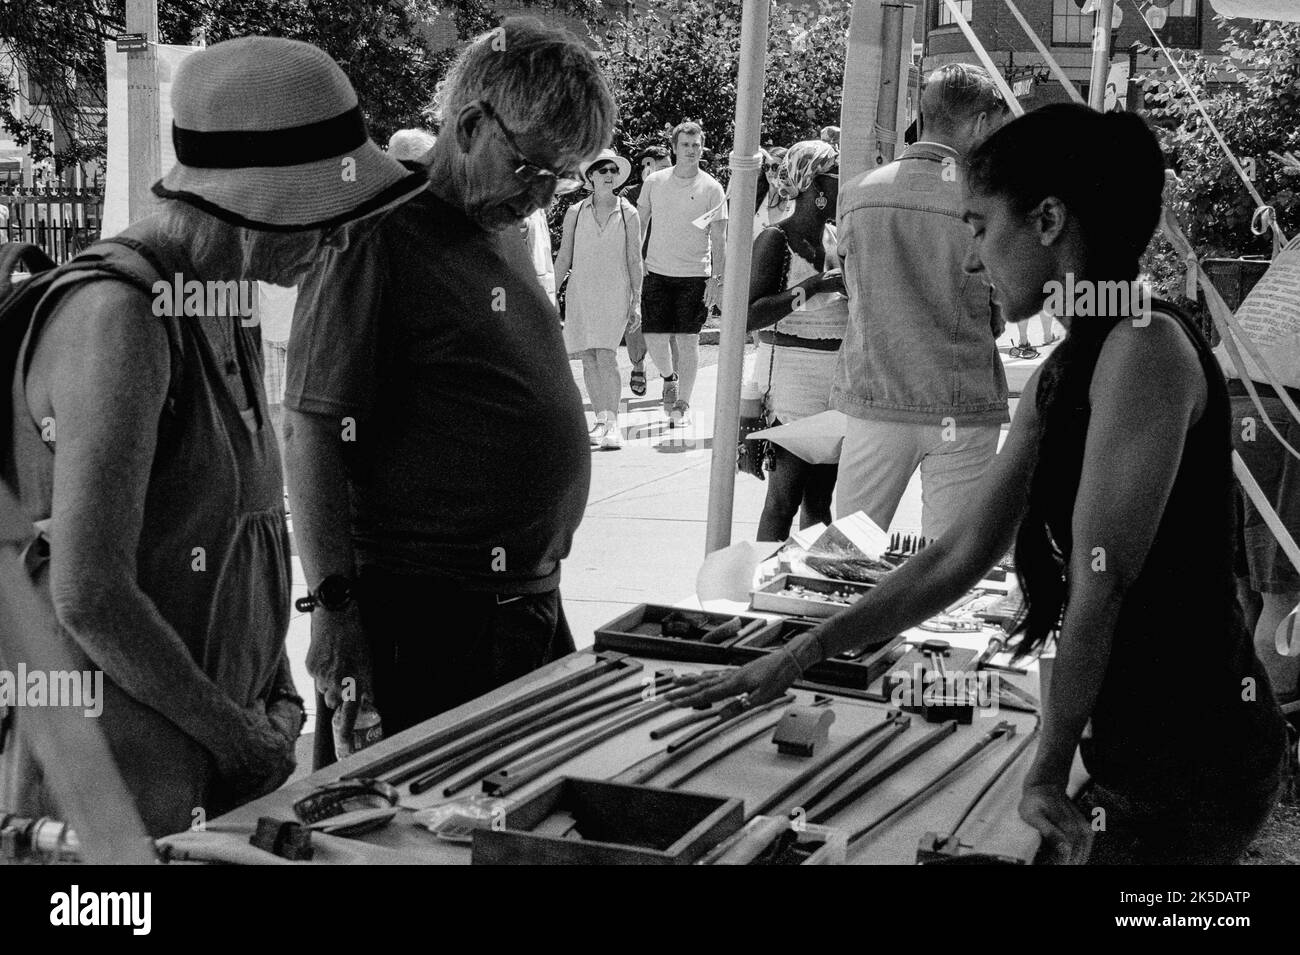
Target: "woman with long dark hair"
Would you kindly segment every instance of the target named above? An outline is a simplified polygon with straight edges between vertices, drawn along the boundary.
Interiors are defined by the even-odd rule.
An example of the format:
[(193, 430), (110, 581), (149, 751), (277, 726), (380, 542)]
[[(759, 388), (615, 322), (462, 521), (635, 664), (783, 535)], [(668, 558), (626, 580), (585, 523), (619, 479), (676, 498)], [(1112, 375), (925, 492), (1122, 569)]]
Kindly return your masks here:
[[(754, 703), (773, 698), (816, 661), (872, 639), (897, 633), (941, 611), (980, 579), (1013, 541), (1028, 610), (1018, 626), (1017, 656), (1033, 654), (1054, 639), (1056, 657), (1039, 746), (1026, 780), (1020, 813), (1065, 860), (1143, 863), (1228, 863), (1243, 854), (1279, 796), (1285, 747), (1285, 726), (1235, 600), (1231, 562), (1233, 521), (1228, 402), (1224, 381), (1201, 334), (1176, 308), (1135, 294), (1138, 263), (1159, 219), (1164, 172), (1159, 144), (1140, 118), (1126, 113), (1102, 115), (1080, 106), (1054, 104), (1010, 123), (979, 146), (967, 160), (965, 217), (974, 235), (964, 268), (987, 272), (1004, 312), (1012, 322), (1048, 306), (1068, 334), (1026, 386), (1008, 438), (971, 504), (969, 519), (920, 552), (855, 605), (776, 654), (728, 675), (701, 676), (672, 695), (686, 706), (745, 691)], [(1093, 781), (1082, 807), (1069, 799), (1065, 787), (1077, 746)]]

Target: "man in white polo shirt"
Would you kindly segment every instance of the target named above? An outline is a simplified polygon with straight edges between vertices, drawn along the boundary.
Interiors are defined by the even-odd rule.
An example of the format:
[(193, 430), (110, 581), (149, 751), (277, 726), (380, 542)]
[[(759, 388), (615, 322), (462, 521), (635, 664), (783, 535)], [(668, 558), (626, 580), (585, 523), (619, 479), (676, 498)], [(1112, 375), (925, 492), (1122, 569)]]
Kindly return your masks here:
[(647, 349), (663, 379), (663, 406), (673, 428), (689, 423), (690, 401), (698, 369), (698, 337), (709, 308), (720, 303), (727, 210), (725, 192), (717, 180), (699, 168), (705, 139), (700, 125), (684, 121), (672, 131), (675, 165), (647, 176), (637, 202), (643, 230), (650, 232), (645, 261), (646, 273), (642, 289), (642, 326)]

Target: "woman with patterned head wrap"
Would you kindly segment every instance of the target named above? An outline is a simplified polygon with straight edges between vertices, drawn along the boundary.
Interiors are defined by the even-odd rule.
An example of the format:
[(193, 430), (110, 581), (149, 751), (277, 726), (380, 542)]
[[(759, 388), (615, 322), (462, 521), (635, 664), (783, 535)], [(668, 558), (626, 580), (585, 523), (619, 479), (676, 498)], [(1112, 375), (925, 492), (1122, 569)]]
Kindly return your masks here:
[[(798, 143), (788, 151), (777, 174), (775, 188), (794, 205), (789, 217), (766, 228), (754, 240), (747, 329), (759, 332), (760, 346), (750, 387), (752, 397), (763, 397), (765, 424), (785, 423), (826, 411), (838, 350), (848, 321), (847, 300), (835, 248), (834, 222), (838, 189), (838, 153), (828, 142), (811, 140)], [(788, 534), (796, 512), (802, 507), (801, 526), (830, 521), (830, 504), (837, 471), (836, 464), (810, 464), (780, 447), (773, 447), (772, 474), (758, 534), (760, 540), (783, 540)], [(763, 465), (753, 453), (755, 446), (742, 440), (742, 469), (763, 478)], [(742, 420), (742, 430), (753, 430), (764, 423)]]

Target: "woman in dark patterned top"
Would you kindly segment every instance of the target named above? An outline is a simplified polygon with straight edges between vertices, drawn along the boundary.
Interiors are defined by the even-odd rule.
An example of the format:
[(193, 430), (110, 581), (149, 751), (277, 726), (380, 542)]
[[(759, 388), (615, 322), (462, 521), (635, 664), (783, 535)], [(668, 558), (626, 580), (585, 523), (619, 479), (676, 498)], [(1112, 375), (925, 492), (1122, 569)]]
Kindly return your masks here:
[[(1008, 321), (1029, 317), (1047, 306), (1069, 333), (1026, 387), (1007, 441), (971, 502), (970, 517), (905, 564), (854, 606), (770, 657), (727, 677), (701, 678), (675, 695), (686, 704), (747, 690), (755, 703), (778, 693), (817, 660), (928, 619), (973, 585), (1013, 541), (1028, 609), (1018, 628), (1020, 656), (1055, 638), (1056, 660), (1040, 740), (1019, 811), (1062, 860), (1141, 863), (1227, 863), (1242, 855), (1278, 798), (1285, 741), (1283, 720), (1236, 603), (1231, 565), (1233, 521), (1228, 402), (1224, 381), (1201, 335), (1173, 306), (1151, 300), (1136, 283), (1139, 261), (1160, 216), (1164, 163), (1158, 144), (1140, 118), (1126, 113), (1102, 115), (1080, 106), (1056, 104), (1033, 112), (993, 134), (969, 156), (965, 215), (974, 235), (964, 268), (987, 272)], [(1066, 786), (1077, 746), (1093, 781), (1082, 807), (1067, 796)]]

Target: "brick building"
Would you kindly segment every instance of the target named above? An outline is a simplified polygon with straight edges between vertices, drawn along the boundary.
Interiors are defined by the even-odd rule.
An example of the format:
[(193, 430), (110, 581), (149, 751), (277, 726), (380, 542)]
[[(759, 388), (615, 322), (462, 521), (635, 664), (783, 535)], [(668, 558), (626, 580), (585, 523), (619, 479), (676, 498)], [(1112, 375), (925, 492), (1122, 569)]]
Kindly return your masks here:
[[(1044, 62), (1006, 4), (1005, 0), (959, 0), (958, 4), (977, 35), (1027, 108), (1068, 99), (1068, 94), (1049, 73)], [(1080, 10), (1080, 0), (1014, 0), (1019, 10), (1085, 99), (1088, 95), (1092, 57), (1091, 40), (1094, 15)], [(1165, 8), (1166, 23), (1156, 31), (1169, 49), (1196, 50), (1215, 57), (1225, 36), (1213, 19), (1214, 13), (1208, 0), (1175, 0)], [(949, 62), (976, 62), (974, 54), (943, 0), (916, 0), (928, 8), (924, 13), (926, 52), (924, 66), (927, 71)], [(1132, 0), (1117, 0), (1116, 7), (1123, 12), (1118, 30), (1112, 30), (1111, 64), (1130, 63), (1135, 74), (1162, 65), (1165, 58), (1157, 51), (1137, 53), (1137, 45), (1155, 45), (1144, 22)], [(1130, 90), (1130, 107), (1136, 106), (1137, 92)]]

